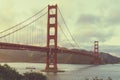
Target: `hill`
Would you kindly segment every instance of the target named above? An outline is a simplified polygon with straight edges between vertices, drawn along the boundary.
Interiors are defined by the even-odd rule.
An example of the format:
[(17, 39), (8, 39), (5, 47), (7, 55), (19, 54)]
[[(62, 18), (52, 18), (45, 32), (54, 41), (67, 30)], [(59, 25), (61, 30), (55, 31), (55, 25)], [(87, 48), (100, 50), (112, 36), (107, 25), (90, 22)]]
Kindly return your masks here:
[[(44, 63), (46, 59), (46, 53), (45, 53), (34, 51), (22, 50), (24, 51), (16, 50), (2, 50), (1, 48), (0, 53), (0, 62), (33, 62), (40, 63)], [(81, 55), (70, 54), (68, 53), (69, 54), (62, 53), (58, 53), (58, 63), (73, 64), (91, 64), (93, 63), (93, 59), (89, 57)], [(101, 52), (100, 51), (100, 56), (102, 59), (104, 63), (112, 64), (114, 63), (118, 63), (120, 62), (120, 58), (119, 58), (115, 56), (113, 56), (107, 53)], [(75, 49), (71, 49), (74, 50), (81, 51), (89, 54), (91, 53), (92, 54), (94, 53), (91, 51), (81, 50)]]

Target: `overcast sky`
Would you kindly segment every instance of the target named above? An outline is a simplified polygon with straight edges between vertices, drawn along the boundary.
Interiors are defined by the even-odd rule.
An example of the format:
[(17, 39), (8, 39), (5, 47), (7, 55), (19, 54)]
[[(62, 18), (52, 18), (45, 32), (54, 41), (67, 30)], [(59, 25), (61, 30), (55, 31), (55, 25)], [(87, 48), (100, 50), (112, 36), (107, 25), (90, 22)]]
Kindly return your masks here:
[[(49, 4), (57, 4), (61, 12), (64, 17), (66, 23), (72, 35), (75, 40), (80, 46), (81, 49), (93, 50), (93, 43), (96, 39), (97, 40), (99, 41), (100, 49), (101, 52), (110, 52), (110, 53), (115, 55), (120, 56), (120, 32), (120, 0), (0, 0), (0, 31), (4, 30), (20, 22), (33, 15), (42, 9)], [(58, 43), (61, 45), (59, 46), (70, 47), (69, 43), (66, 39), (65, 41), (65, 36), (61, 34), (62, 35), (58, 34), (61, 40), (58, 41), (62, 41), (63, 39), (63, 44), (62, 42)], [(46, 42), (46, 35), (44, 36), (41, 35), (42, 38), (41, 42), (43, 43), (45, 42)], [(39, 30), (41, 34), (47, 33), (46, 32), (46, 28), (44, 29)], [(71, 42), (74, 44), (72, 40), (69, 36), (67, 32), (65, 30), (66, 36), (67, 34)], [(42, 22), (41, 24), (43, 27), (42, 23), (44, 23), (44, 27), (46, 27), (46, 22)], [(41, 20), (42, 21), (48, 21), (44, 19), (48, 17), (46, 17)], [(63, 22), (62, 21), (58, 22), (62, 25), (63, 25)], [(65, 26), (62, 26), (63, 30)], [(24, 31), (21, 33), (25, 33)], [(42, 40), (44, 40), (44, 42), (42, 42)], [(38, 27), (40, 26), (38, 25), (37, 25)]]

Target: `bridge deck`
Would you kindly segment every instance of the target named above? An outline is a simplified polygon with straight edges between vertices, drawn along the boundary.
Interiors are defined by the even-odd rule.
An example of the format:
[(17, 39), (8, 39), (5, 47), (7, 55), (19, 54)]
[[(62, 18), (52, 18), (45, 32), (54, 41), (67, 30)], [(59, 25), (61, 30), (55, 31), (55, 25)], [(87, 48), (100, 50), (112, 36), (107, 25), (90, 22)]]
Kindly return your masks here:
[(67, 49), (57, 48), (58, 49), (52, 48), (42, 47), (38, 46), (28, 45), (21, 44), (9, 43), (0, 42), (0, 49), (4, 49), (17, 50), (26, 50), (37, 51), (46, 52), (51, 50), (51, 51), (59, 53), (66, 53), (75, 54), (87, 56), (91, 57), (95, 57), (94, 56), (93, 54), (88, 54), (84, 52), (80, 51), (71, 50)]

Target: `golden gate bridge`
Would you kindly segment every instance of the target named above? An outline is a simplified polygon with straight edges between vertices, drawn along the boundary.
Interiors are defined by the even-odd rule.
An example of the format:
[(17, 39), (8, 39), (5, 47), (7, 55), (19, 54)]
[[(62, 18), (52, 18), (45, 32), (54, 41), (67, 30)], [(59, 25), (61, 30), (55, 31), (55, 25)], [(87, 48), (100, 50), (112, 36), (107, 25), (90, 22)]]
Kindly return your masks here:
[[(65, 53), (81, 55), (88, 56), (94, 58), (93, 60), (94, 64), (98, 64), (102, 61), (101, 60), (99, 56), (99, 51), (98, 41), (95, 41), (94, 44), (94, 53), (92, 54), (88, 54), (81, 51), (75, 51), (67, 49), (65, 49), (58, 47), (58, 37), (59, 39), (58, 32), (58, 28), (61, 30), (67, 40), (70, 41), (64, 31), (59, 23), (58, 18), (58, 12), (59, 12), (63, 22), (68, 31), (71, 38), (75, 44), (75, 45), (79, 47), (79, 46), (73, 37), (69, 29), (61, 12), (58, 6), (56, 5), (49, 5), (47, 6), (32, 16), (21, 22), (17, 24), (16, 25), (4, 30), (0, 32), (0, 49), (20, 50), (28, 50), (35, 51), (46, 52), (46, 66), (44, 71), (49, 72), (58, 72), (57, 59), (57, 53)], [(47, 37), (46, 41), (47, 45), (43, 47), (39, 45), (34, 45), (34, 41), (39, 42), (40, 38), (41, 40), (45, 40), (44, 39), (37, 36), (38, 37), (33, 37), (37, 35), (35, 34), (40, 34), (38, 30), (37, 31), (33, 31), (36, 23), (38, 21), (44, 16), (46, 15), (47, 13)], [(73, 47), (74, 47), (73, 43), (69, 42), (69, 44)], [(44, 10), (47, 8), (48, 11), (44, 12)], [(23, 35), (25, 34), (24, 31), (28, 34), (27, 35)], [(27, 38), (27, 40), (24, 40), (24, 38)], [(31, 27), (30, 31), (28, 28), (30, 28)], [(25, 42), (20, 42), (20, 41), (24, 41)], [(28, 42), (32, 41), (31, 42), (31, 43)], [(39, 22), (38, 23), (40, 26)]]

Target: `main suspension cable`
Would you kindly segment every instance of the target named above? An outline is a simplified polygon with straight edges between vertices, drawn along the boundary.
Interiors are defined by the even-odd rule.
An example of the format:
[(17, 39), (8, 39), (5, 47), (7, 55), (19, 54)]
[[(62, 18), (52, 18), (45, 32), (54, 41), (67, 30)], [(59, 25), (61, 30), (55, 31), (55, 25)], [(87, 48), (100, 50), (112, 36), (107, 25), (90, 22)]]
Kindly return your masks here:
[(48, 13), (46, 11), (44, 14), (34, 20), (20, 28), (7, 34), (2, 36), (0, 36), (0, 38), (2, 38), (12, 34), (28, 26), (34, 22), (38, 20), (46, 14)]
[(0, 32), (0, 34), (1, 34), (10, 30), (22, 24), (31, 19), (35, 16), (42, 12), (43, 10), (47, 8), (47, 6), (45, 7), (41, 10), (32, 16), (21, 22), (7, 29)]
[(73, 37), (68, 27), (62, 14), (58, 6), (58, 9), (62, 18), (65, 25), (72, 39), (77, 46), (80, 47)]
[(58, 23), (60, 30), (61, 28), (61, 30), (66, 38), (70, 43), (73, 48), (74, 48), (74, 46), (69, 39), (61, 27), (60, 23), (59, 25)]

